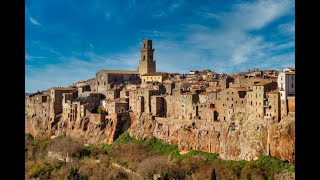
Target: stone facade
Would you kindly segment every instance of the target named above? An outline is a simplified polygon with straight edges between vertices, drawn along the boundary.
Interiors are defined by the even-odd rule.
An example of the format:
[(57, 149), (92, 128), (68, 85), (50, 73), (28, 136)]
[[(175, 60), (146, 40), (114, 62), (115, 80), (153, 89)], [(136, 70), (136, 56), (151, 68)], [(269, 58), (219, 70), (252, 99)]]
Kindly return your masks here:
[(152, 73), (146, 73), (142, 75), (141, 76), (142, 81), (143, 83), (146, 82), (160, 82), (162, 83), (164, 79), (168, 76), (168, 73), (156, 72)]
[(154, 90), (149, 88), (141, 88), (139, 89), (133, 90), (129, 92), (129, 110), (131, 110), (137, 114), (141, 114), (142, 112), (149, 113), (151, 112), (151, 96), (156, 95), (160, 95), (160, 93), (158, 90)]
[(278, 78), (278, 88), (280, 92), (281, 100), (286, 100), (287, 98), (287, 96), (294, 95), (295, 93), (295, 72), (280, 72)]
[(233, 111), (234, 113), (234, 108), (236, 108), (240, 109), (244, 107), (246, 103), (246, 99), (247, 89), (245, 88), (237, 87), (233, 87), (231, 88), (225, 89), (218, 93), (218, 99), (215, 104), (216, 104), (217, 111), (219, 112), (218, 121), (230, 121), (230, 118), (232, 114)]
[(143, 40), (142, 44), (141, 53), (141, 57), (138, 69), (139, 74), (142, 75), (148, 73), (152, 73), (156, 72), (156, 62), (154, 59), (154, 50), (152, 47), (152, 40)]
[(105, 97), (107, 99), (113, 100), (120, 97), (120, 89), (108, 89), (110, 90), (106, 90)]
[(62, 113), (63, 109), (62, 104), (62, 98), (63, 98), (62, 94), (65, 93), (74, 92), (75, 89), (71, 88), (52, 88), (49, 90), (50, 94), (50, 106), (53, 108), (50, 108), (50, 119), (53, 120), (54, 120), (55, 116), (61, 113)]
[(165, 115), (166, 113), (165, 111), (166, 109), (164, 101), (164, 96), (160, 96), (156, 95), (155, 96), (151, 96), (151, 111), (152, 115), (157, 116)]
[(128, 109), (129, 111), (129, 103), (124, 99), (115, 99), (117, 100), (112, 100), (108, 102), (106, 106), (106, 111), (109, 113), (107, 114), (116, 113), (122, 113), (127, 111)]
[(115, 87), (116, 85), (127, 84), (137, 84), (141, 82), (139, 75), (140, 74), (136, 71), (132, 71), (114, 70), (101, 70), (96, 73), (96, 88), (97, 92), (101, 93), (105, 95), (106, 95), (106, 91), (110, 89)]

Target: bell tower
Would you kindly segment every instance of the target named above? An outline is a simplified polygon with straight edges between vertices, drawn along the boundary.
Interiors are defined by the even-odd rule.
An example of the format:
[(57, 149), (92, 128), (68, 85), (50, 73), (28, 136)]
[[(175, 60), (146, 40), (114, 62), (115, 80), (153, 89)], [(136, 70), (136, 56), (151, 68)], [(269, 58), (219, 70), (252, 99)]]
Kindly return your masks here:
[(146, 74), (147, 73), (156, 72), (156, 62), (153, 57), (154, 49), (152, 49), (152, 40), (143, 40), (142, 44), (141, 53), (141, 58), (139, 64), (138, 70), (140, 75)]

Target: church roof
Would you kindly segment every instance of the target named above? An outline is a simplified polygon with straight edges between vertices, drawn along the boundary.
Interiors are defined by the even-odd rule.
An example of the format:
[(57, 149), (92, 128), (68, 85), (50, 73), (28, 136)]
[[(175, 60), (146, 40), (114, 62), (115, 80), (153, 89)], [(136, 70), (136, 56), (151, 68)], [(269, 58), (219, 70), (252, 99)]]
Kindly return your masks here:
[(161, 76), (168, 73), (163, 72), (154, 72), (152, 73), (146, 73), (141, 76)]

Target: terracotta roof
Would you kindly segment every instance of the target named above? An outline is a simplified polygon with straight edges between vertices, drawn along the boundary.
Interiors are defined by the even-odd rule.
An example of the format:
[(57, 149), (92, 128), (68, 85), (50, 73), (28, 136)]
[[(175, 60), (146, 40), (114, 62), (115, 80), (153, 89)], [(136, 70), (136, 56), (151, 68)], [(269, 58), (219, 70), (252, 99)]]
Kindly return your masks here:
[(168, 73), (162, 72), (155, 72), (151, 73), (146, 73), (141, 76), (161, 76), (166, 74)]
[(104, 72), (110, 74), (139, 74), (139, 72), (137, 71), (121, 70), (101, 70)]
[(289, 70), (294, 71), (295, 71), (295, 68), (288, 68)]
[(216, 108), (210, 108), (210, 110), (215, 111), (217, 111)]
[(272, 82), (264, 81), (262, 81), (258, 83), (253, 85), (254, 86), (263, 86)]

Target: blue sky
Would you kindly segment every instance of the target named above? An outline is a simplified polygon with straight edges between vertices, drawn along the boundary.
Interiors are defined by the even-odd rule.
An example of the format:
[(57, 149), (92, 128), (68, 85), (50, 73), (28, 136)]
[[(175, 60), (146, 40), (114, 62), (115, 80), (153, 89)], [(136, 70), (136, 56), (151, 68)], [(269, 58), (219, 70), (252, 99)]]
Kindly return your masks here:
[(96, 72), (103, 69), (113, 69), (136, 70), (140, 57), (141, 40), (148, 38), (153, 40), (154, 54), (157, 64), (157, 71), (176, 72), (185, 73), (192, 69), (210, 69), (217, 72), (230, 74), (237, 71), (245, 71), (252, 68), (267, 69), (282, 69), (286, 67), (293, 67), (295, 63), (295, 8), (293, 0), (245, 0), (223, 1), (168, 0), (105, 0), (56, 0), (52, 1), (34, 0), (26, 0), (25, 7), (25, 38), (26, 92), (32, 92), (44, 90), (54, 86), (66, 86), (75, 82), (88, 79), (94, 77)]

